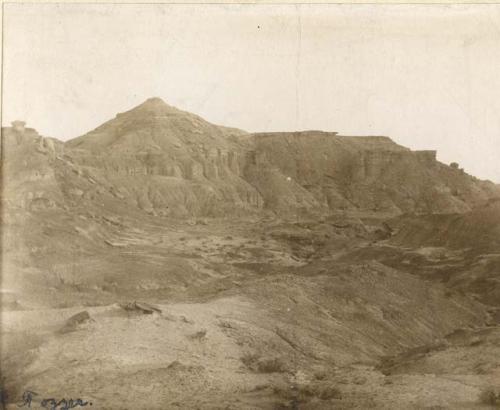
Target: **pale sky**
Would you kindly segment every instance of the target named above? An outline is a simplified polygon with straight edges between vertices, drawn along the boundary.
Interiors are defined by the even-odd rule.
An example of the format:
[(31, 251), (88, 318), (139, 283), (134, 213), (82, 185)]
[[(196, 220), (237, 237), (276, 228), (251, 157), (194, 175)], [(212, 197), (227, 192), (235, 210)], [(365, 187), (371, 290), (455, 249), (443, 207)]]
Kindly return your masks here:
[(387, 135), (397, 142), (413, 149), (438, 149), (438, 159), (446, 163), (457, 161), (471, 174), (500, 183), (500, 5), (494, 5), (278, 5), (172, 5), (6, 4), (4, 9), (3, 114), (2, 123), (7, 126), (12, 120), (23, 119), (43, 135), (66, 140), (80, 135), (155, 95), (177, 107), (197, 114), (214, 123), (241, 128), (250, 132), (319, 129), (349, 135)]

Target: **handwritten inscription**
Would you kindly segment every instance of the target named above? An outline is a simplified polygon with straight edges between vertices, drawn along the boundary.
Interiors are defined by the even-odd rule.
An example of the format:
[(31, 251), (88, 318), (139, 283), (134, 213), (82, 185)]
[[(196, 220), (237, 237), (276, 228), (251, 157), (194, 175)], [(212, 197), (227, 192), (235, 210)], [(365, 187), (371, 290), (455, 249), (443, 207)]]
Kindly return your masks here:
[(88, 405), (92, 405), (92, 403), (86, 402), (81, 399), (74, 399), (76, 400), (71, 399), (67, 400), (63, 398), (59, 402), (55, 399), (51, 398), (49, 399), (43, 399), (40, 404), (43, 407), (47, 409), (54, 410), (58, 409), (61, 410), (66, 410), (71, 409), (77, 407), (83, 407)]
[[(85, 401), (79, 398), (77, 399), (65, 399), (45, 398), (40, 400), (39, 405), (43, 408), (50, 410), (67, 410), (79, 407), (92, 406), (92, 402)], [(22, 402), (17, 407), (26, 407), (31, 408), (32, 404), (38, 401), (35, 401), (35, 396), (38, 396), (38, 393), (31, 391), (25, 391), (22, 396)]]

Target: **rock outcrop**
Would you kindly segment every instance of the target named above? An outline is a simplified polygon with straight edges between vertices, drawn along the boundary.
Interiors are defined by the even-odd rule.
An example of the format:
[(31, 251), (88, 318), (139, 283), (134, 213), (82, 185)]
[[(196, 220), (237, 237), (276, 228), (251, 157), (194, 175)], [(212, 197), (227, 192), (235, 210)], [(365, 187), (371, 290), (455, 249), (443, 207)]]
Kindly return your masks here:
[(90, 133), (66, 143), (68, 154), (72, 161), (86, 171), (99, 174), (108, 181), (125, 201), (150, 213), (175, 216), (206, 215), (217, 216), (260, 209), (264, 203), (257, 191), (242, 178), (244, 139), (245, 133), (239, 130), (213, 125), (194, 115), (175, 109), (156, 97), (107, 122)]
[[(387, 137), (350, 137), (315, 131), (308, 132), (252, 134), (253, 150), (246, 168), (246, 178), (262, 192), (266, 204), (273, 208), (280, 202), (287, 208), (315, 207), (320, 210), (353, 209), (399, 213), (413, 212), (418, 213), (438, 213), (465, 212), (499, 194), (499, 188), (492, 183), (481, 181), (437, 161), (435, 151), (412, 151), (396, 144)], [(283, 187), (286, 183), (294, 190), (296, 199), (290, 202), (290, 189)]]
[(35, 129), (25, 127), (25, 123), (21, 121), (14, 121), (12, 127), (2, 128), (2, 176), (4, 188), (2, 198), (4, 205), (18, 207), (33, 210), (63, 206), (64, 198), (56, 178), (56, 156), (62, 152), (64, 144), (60, 141), (50, 138), (45, 138), (39, 135)]
[(118, 202), (155, 215), (182, 217), (197, 216), (220, 216), (261, 212), (262, 208), (281, 214), (319, 213), (324, 214), (340, 210), (380, 211), (393, 214), (410, 213), (446, 213), (467, 212), (491, 198), (500, 196), (500, 189), (492, 183), (477, 180), (456, 167), (448, 166), (437, 161), (435, 151), (412, 151), (393, 142), (390, 138), (381, 136), (353, 137), (318, 131), (250, 134), (240, 130), (214, 125), (195, 115), (171, 107), (158, 98), (152, 98), (132, 110), (120, 114), (87, 134), (64, 143), (52, 138), (43, 137), (20, 121), (3, 130), (6, 180), (10, 188), (4, 198), (17, 206), (32, 209), (81, 205), (86, 202), (97, 204)]

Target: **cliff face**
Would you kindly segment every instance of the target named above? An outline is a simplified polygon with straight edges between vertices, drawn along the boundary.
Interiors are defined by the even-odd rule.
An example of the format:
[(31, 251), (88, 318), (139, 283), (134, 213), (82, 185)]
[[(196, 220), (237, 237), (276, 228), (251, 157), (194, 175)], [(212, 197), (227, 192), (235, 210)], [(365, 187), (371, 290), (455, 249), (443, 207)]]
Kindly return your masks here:
[(153, 98), (105, 123), (87, 134), (65, 143), (39, 136), (33, 129), (16, 126), (3, 130), (8, 188), (6, 199), (19, 207), (65, 207), (86, 203), (119, 203), (156, 215), (183, 217), (190, 216), (221, 216), (268, 210), (282, 214), (315, 213), (325, 214), (337, 210), (379, 211), (391, 213), (443, 213), (466, 212), (500, 193), (494, 184), (477, 180), (458, 169), (437, 162), (435, 151), (412, 151), (395, 143), (387, 137), (350, 137), (318, 131), (286, 133), (248, 134), (241, 130), (213, 125), (198, 117), (170, 106), (159, 99)]
[[(312, 131), (313, 132), (257, 134), (252, 136), (253, 148), (252, 161), (247, 162), (246, 177), (263, 195), (266, 204), (283, 203), (285, 208), (306, 206), (332, 210), (339, 209), (353, 209), (399, 213), (442, 213), (465, 212), (499, 193), (498, 187), (491, 183), (479, 181), (461, 171), (438, 162), (434, 151), (412, 151), (396, 144), (387, 137), (346, 137), (335, 134)], [(282, 187), (287, 183), (301, 197), (293, 203), (284, 202), (287, 190)], [(273, 177), (264, 178), (263, 174)]]
[(177, 216), (204, 215), (221, 216), (229, 212), (237, 213), (261, 209), (263, 202), (257, 191), (242, 178), (245, 133), (239, 130), (213, 125), (196, 116), (176, 109), (155, 98), (150, 100), (104, 124), (93, 131), (66, 144), (69, 150), (68, 155), (72, 162), (86, 172), (97, 173), (112, 185), (114, 195), (129, 204), (154, 214)]
[(31, 209), (63, 206), (64, 198), (55, 176), (56, 172), (55, 160), (57, 156), (62, 155), (64, 148), (64, 144), (54, 139), (41, 137), (33, 128), (16, 129), (16, 127), (2, 128), (2, 163), (3, 191), (2, 200), (5, 205), (12, 205), (31, 210)]

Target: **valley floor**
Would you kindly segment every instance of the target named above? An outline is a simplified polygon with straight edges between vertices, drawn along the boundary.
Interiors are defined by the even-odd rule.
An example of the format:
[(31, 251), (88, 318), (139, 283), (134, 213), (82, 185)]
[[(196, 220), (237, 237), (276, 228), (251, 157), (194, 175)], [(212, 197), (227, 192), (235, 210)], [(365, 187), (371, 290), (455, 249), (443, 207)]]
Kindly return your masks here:
[[(436, 248), (402, 249), (381, 238), (380, 221), (365, 222), (354, 216), (313, 221), (284, 221), (273, 218), (240, 220), (194, 220), (186, 222), (165, 220), (162, 226), (145, 219), (139, 227), (123, 221), (96, 222), (85, 213), (74, 229), (81, 239), (72, 241), (75, 250), (49, 253), (43, 241), (10, 251), (6, 264), (13, 275), (4, 276), (2, 300), (2, 377), (4, 405), (8, 409), (19, 408), (24, 393), (34, 391), (31, 408), (41, 408), (42, 399), (84, 399), (87, 408), (104, 409), (484, 409), (500, 407), (500, 323), (490, 307), (432, 277), (445, 263), (457, 262), (457, 253)], [(45, 231), (61, 229), (65, 222), (43, 217)], [(438, 250), (442, 259), (434, 260)], [(410, 259), (417, 253), (421, 259)]]

